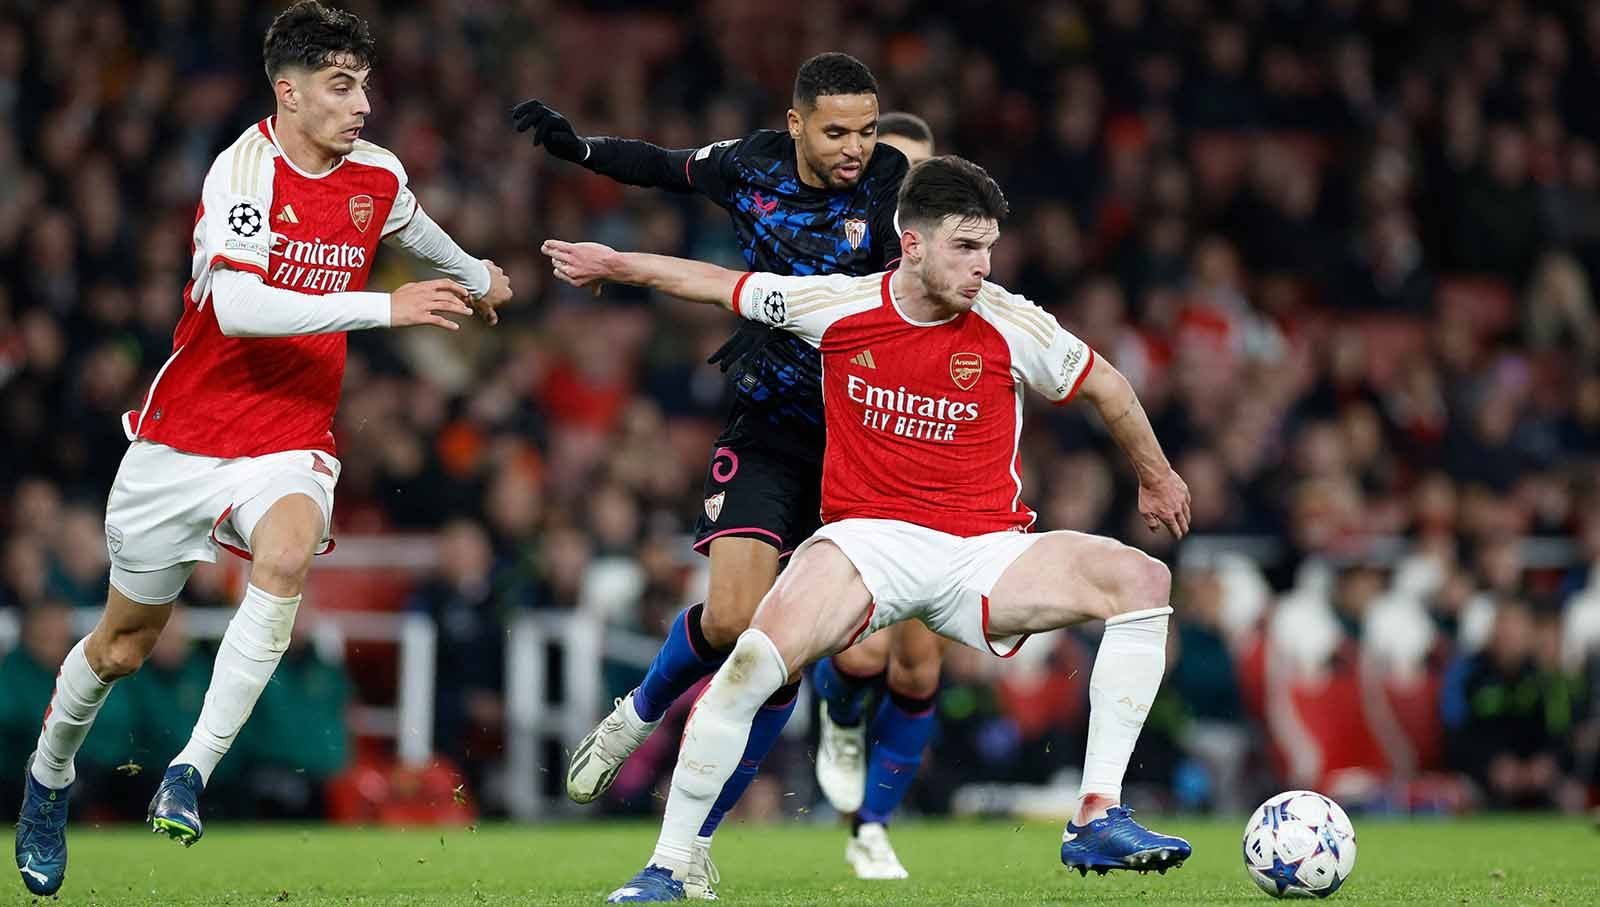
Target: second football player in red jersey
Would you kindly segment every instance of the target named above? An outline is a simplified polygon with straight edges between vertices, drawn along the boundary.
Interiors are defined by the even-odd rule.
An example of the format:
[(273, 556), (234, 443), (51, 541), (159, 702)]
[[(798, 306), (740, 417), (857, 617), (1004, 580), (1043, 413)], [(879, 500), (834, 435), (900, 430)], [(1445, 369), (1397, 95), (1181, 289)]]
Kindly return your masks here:
[(604, 280), (643, 285), (684, 298), (727, 305), (739, 315), (790, 331), (817, 346), (822, 354), (827, 441), (823, 471), (822, 528), (801, 546), (689, 717), (658, 844), (647, 867), (610, 897), (615, 902), (677, 900), (693, 856), (694, 832), (739, 759), (752, 719), (767, 697), (802, 667), (898, 620), (917, 619), (947, 638), (1006, 657), (1032, 634), (1098, 618), (1106, 623), (1090, 684), (1091, 715), (1079, 808), (1062, 835), (1061, 862), (1079, 870), (1164, 869), (1181, 864), (1192, 853), (1188, 842), (1145, 829), (1120, 802), (1122, 778), (1164, 670), (1171, 579), (1165, 565), (1115, 540), (1069, 531), (1029, 533), (1036, 516), (1022, 501), (1019, 448), (1025, 386), (1063, 405), (1081, 393), (1100, 413), (1139, 477), (1138, 506), (1148, 525), (1183, 536), (1189, 524), (1189, 490), (1171, 468), (1128, 381), (1039, 307), (985, 280), (1007, 203), (983, 169), (959, 158), (942, 157), (919, 163), (906, 178), (897, 203), (903, 258), (900, 270), (866, 277), (744, 274), (678, 258), (617, 252), (598, 244), (545, 243), (557, 277), (580, 286)]
[[(189, 845), (202, 836), (198, 796), (244, 723), (286, 649), (312, 555), (329, 549), (334, 492), (340, 469), (331, 429), (344, 371), (347, 330), (426, 325), (455, 330), (454, 318), (478, 312), (491, 324), (512, 290), (498, 266), (470, 257), (420, 209), (395, 155), (359, 138), (371, 111), (366, 91), (376, 47), (362, 19), (307, 0), (277, 16), (264, 41), (265, 68), (276, 98), (276, 114), (253, 125), (216, 158), (205, 179), (194, 231), (191, 274), (171, 356), (158, 372), (140, 409), (123, 417), (130, 444), (107, 501), (106, 534), (112, 565), (107, 605), (96, 628), (64, 659), (30, 767), (15, 851), (25, 885), (38, 895), (58, 890), (66, 869), (65, 822), (75, 754), (115, 681), (137, 670), (152, 650), (195, 563), (215, 560), (221, 548), (253, 559), (246, 593), (221, 642), (211, 683), (190, 742), (168, 768), (149, 810), (154, 827)], [(448, 276), (383, 293), (363, 291), (380, 241), (405, 251)]]

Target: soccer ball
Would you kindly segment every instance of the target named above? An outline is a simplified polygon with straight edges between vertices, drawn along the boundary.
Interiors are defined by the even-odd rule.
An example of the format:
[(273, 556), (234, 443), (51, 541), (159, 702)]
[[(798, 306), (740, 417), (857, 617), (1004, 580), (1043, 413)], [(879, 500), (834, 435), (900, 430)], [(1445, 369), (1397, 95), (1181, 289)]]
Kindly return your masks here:
[(1336, 892), (1352, 872), (1356, 858), (1356, 841), (1353, 826), (1339, 804), (1317, 792), (1298, 790), (1281, 793), (1265, 801), (1251, 817), (1244, 831), (1243, 855), (1246, 868), (1253, 881), (1272, 897), (1323, 898)]

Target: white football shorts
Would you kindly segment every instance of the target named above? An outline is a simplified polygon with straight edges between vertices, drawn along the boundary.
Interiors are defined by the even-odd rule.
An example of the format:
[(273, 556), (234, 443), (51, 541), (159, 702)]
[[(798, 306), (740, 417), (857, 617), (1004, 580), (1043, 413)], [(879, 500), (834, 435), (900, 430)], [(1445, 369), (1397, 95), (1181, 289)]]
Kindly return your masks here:
[(872, 610), (852, 644), (878, 630), (904, 620), (919, 619), (937, 633), (968, 646), (1006, 658), (1016, 653), (1027, 637), (992, 638), (988, 632), (989, 594), (1007, 568), (1042, 536), (1018, 531), (1002, 531), (964, 538), (902, 521), (875, 519), (845, 519), (823, 526), (796, 550), (795, 557), (820, 538), (835, 543), (857, 569), (873, 598)]
[(335, 489), (341, 465), (338, 459), (323, 451), (294, 450), (253, 457), (225, 459), (190, 454), (146, 440), (134, 440), (122, 460), (107, 501), (105, 531), (112, 568), (111, 583), (131, 599), (147, 604), (163, 604), (177, 598), (196, 561), (216, 562), (219, 547), (248, 559), (252, 530), (275, 502), (291, 494), (305, 494), (317, 503), (323, 515), (323, 539), (318, 555), (333, 549), (330, 531)]

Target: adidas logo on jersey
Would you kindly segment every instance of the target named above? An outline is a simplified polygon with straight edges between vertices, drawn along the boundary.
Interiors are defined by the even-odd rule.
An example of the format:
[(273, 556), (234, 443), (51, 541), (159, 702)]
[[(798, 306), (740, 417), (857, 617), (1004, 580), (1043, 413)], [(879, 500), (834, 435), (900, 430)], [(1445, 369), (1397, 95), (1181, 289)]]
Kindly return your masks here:
[(287, 204), (278, 212), (275, 221), (293, 224), (298, 224), (299, 220), (291, 205)]
[(851, 363), (871, 369), (876, 369), (876, 365), (870, 350), (864, 350), (851, 359)]

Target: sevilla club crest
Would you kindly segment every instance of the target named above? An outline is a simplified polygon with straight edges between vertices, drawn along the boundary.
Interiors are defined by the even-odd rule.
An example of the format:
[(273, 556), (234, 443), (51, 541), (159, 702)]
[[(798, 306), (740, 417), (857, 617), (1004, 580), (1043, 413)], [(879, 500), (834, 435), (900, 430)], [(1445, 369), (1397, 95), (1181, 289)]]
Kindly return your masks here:
[(965, 391), (971, 390), (977, 383), (982, 372), (983, 362), (979, 354), (968, 352), (960, 352), (952, 355), (950, 363), (950, 374), (957, 387)]
[(723, 508), (726, 492), (724, 491), (704, 499), (704, 509), (707, 516), (713, 523), (717, 521)]
[(858, 249), (864, 240), (867, 229), (867, 224), (865, 220), (855, 219), (846, 219), (843, 226), (847, 241), (852, 250)]
[(349, 198), (349, 211), (353, 223), (358, 230), (363, 233), (368, 229), (374, 213), (374, 199), (369, 195), (363, 194)]

